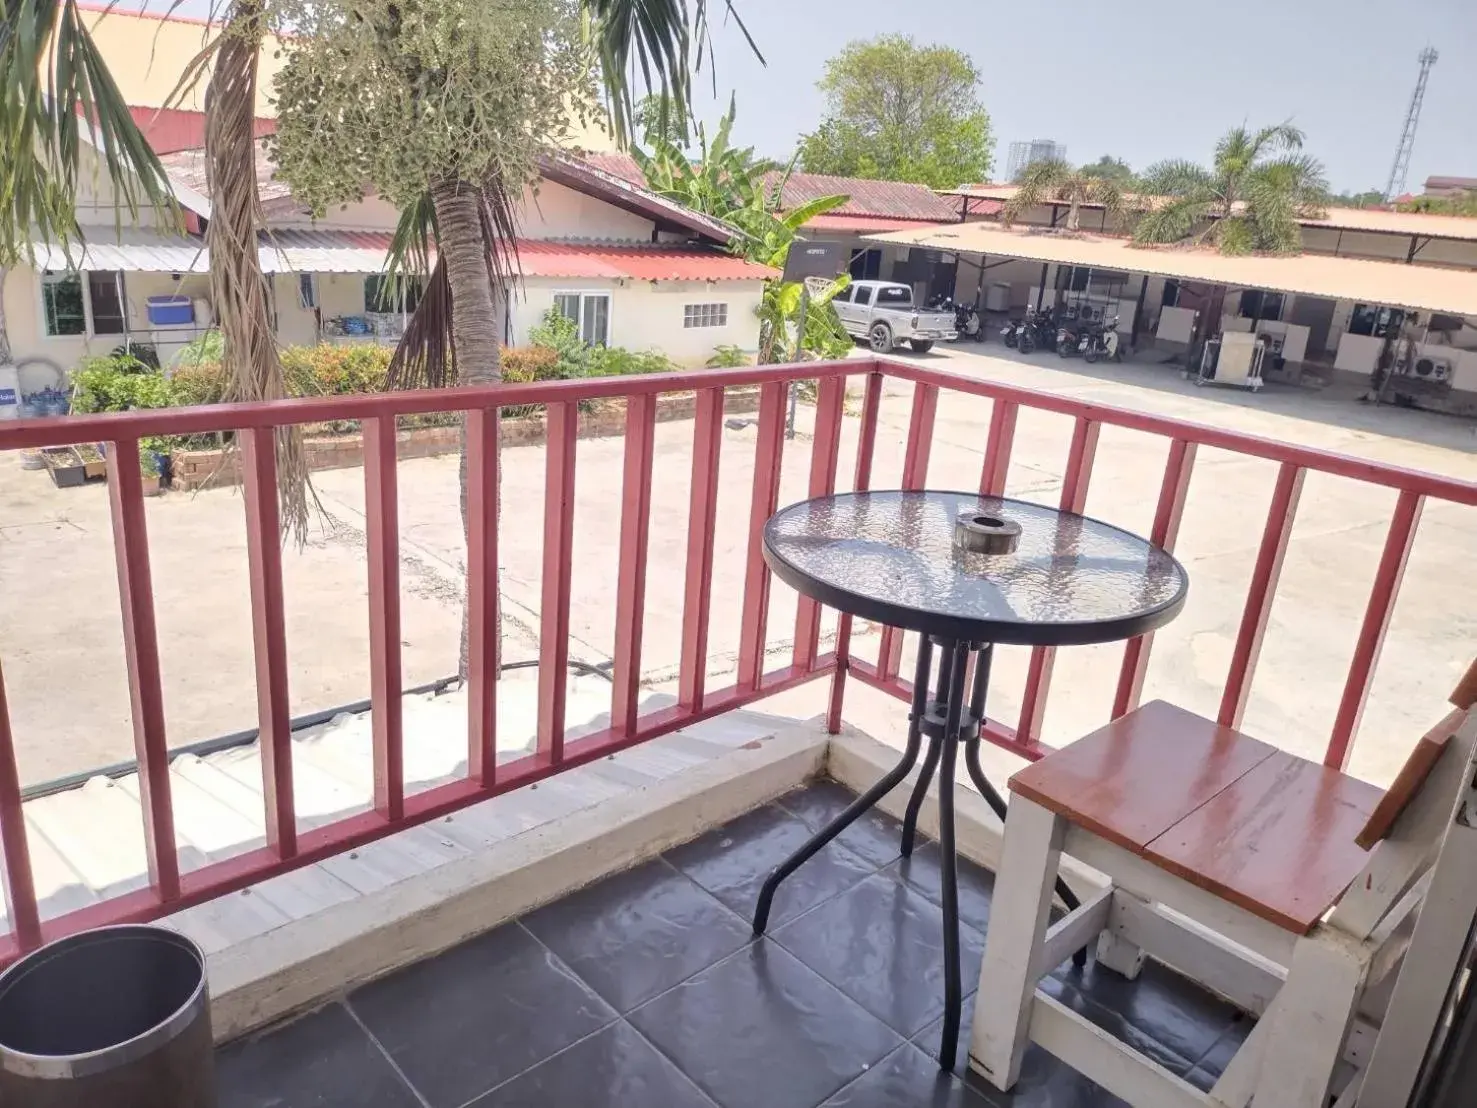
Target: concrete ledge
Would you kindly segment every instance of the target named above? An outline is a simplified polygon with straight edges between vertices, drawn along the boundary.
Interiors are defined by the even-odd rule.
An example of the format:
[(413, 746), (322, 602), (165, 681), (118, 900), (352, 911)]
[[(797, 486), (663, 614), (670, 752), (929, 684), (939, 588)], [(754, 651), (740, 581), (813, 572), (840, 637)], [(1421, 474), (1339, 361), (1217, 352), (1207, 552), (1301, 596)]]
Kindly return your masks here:
[(406, 964), (431, 956), (603, 877), (635, 865), (794, 788), (823, 770), (829, 737), (818, 719), (754, 742), (646, 787), (565, 816), (376, 893), (362, 896), (234, 946), (208, 958), (215, 1040), (223, 1042), (307, 1008)]

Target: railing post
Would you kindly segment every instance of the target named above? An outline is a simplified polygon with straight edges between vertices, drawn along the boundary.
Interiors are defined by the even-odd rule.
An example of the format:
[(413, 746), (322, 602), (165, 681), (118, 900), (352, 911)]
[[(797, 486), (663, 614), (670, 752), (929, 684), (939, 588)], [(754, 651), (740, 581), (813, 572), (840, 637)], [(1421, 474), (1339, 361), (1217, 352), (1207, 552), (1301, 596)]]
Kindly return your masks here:
[(28, 836), (23, 812), (22, 797), (14, 741), (6, 696), (3, 672), (0, 672), (0, 853), (4, 862), (3, 885), (8, 918), (19, 952), (27, 952), (41, 945), (42, 936), (28, 845)]
[[(884, 377), (882, 373), (874, 369), (867, 377), (864, 393), (853, 487), (855, 491), (869, 491)], [(847, 670), (850, 663), (850, 642), (853, 616), (843, 613), (839, 615), (835, 654), (836, 662), (831, 685), (827, 714), (827, 729), (830, 734), (840, 733)]]
[(980, 495), (988, 497), (1001, 497), (1004, 493), (1017, 423), (1019, 406), (1014, 402), (998, 399), (993, 401), (987, 444), (980, 482)]
[(556, 766), (563, 759), (569, 648), (569, 617), (572, 574), (572, 547), (575, 498), (575, 468), (578, 439), (578, 404), (565, 402), (548, 406), (547, 423), (545, 515), (539, 649), (537, 752)]
[(494, 785), (497, 773), (496, 724), (497, 691), (500, 674), (500, 606), (498, 564), (498, 534), (500, 519), (499, 409), (481, 408), (465, 412), (467, 519), (467, 569), (466, 606), (468, 717), (468, 777), (486, 787)]
[[(1075, 423), (1060, 501), (1061, 510), (1079, 514), (1084, 510), (1101, 427), (1100, 422), (1079, 416)], [(1032, 647), (1027, 675), (1021, 715), (1016, 729), (1018, 741), (1029, 746), (1039, 742), (1056, 652), (1056, 647)]]
[(743, 690), (757, 689), (763, 676), (770, 591), (770, 571), (762, 556), (763, 528), (777, 507), (784, 444), (785, 406), (788, 385), (782, 382), (762, 385), (757, 430), (746, 569), (742, 602), (737, 684)]
[(283, 858), (293, 857), (297, 850), (292, 761), (292, 740), (286, 646), (275, 428), (259, 427), (241, 432), (247, 547), (260, 750), (267, 845)]
[(120, 439), (109, 444), (109, 496), (122, 614), (123, 630), (147, 860), (152, 887), (161, 902), (168, 904), (180, 895), (179, 868), (173, 818), (159, 656), (138, 439)]
[(649, 535), (653, 487), (653, 467), (657, 394), (640, 394), (627, 400), (620, 546), (616, 606), (615, 650), (613, 660), (612, 724), (621, 734), (634, 735), (637, 729)]
[[(818, 388), (816, 422), (812, 445), (811, 463), (807, 495), (812, 498), (828, 495), (834, 492), (839, 461), (839, 448), (847, 378), (840, 376), (822, 378)], [(794, 665), (807, 672), (814, 667), (819, 648), (820, 604), (804, 596), (798, 598), (793, 657)]]
[(1218, 723), (1238, 730), (1242, 723), (1282, 567), (1288, 547), (1307, 470), (1291, 462), (1281, 464), (1275, 485), (1261, 542), (1249, 586), (1247, 599), (1237, 637), (1218, 715)]
[(362, 421), (365, 467), (365, 509), (369, 596), (369, 629), (374, 809), (386, 821), (400, 821), (404, 814), (401, 624), (399, 578), (397, 458), (397, 432), (395, 416), (383, 416)]
[[(939, 391), (938, 386), (919, 383), (915, 385), (901, 484), (903, 490), (922, 490), (926, 485)], [(878, 670), (880, 676), (885, 682), (894, 679), (899, 673), (904, 633), (895, 628), (884, 625), (880, 636)]]
[[(1153, 543), (1172, 553), (1176, 543), (1192, 474), (1197, 448), (1195, 443), (1182, 439), (1176, 439), (1171, 442), (1165, 471), (1150, 537)], [(1127, 641), (1112, 713), (1114, 720), (1138, 707), (1153, 640), (1153, 632)]]
[(1346, 768), (1353, 739), (1358, 729), (1388, 626), (1391, 618), (1424, 505), (1424, 496), (1408, 490), (1402, 492), (1397, 501), (1342, 695), (1325, 758), (1325, 765), (1337, 769)]
[(723, 404), (723, 388), (704, 389), (697, 394), (684, 593), (683, 622), (679, 680), (679, 705), (694, 712), (702, 708), (706, 681), (707, 645), (710, 610)]

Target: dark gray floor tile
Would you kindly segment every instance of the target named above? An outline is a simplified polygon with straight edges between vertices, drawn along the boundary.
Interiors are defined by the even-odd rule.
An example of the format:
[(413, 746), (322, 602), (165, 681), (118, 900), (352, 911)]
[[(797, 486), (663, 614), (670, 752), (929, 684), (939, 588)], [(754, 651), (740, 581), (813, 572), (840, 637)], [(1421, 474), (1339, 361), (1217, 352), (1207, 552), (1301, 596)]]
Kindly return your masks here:
[(896, 1034), (768, 939), (754, 944), (631, 1013), (630, 1021), (724, 1108), (813, 1108), (901, 1043)]
[(988, 1103), (953, 1075), (940, 1070), (935, 1060), (911, 1044), (906, 1044), (875, 1066), (866, 1074), (824, 1103), (820, 1108), (898, 1108), (905, 1105), (909, 1108), (987, 1108)]
[(728, 909), (661, 858), (578, 891), (524, 918), (524, 925), (618, 1011), (625, 1012), (728, 955), (750, 940), (752, 930)]
[(711, 1108), (714, 1103), (628, 1024), (621, 1021), (583, 1040), (474, 1102), (469, 1108), (571, 1108), (597, 1105), (601, 1108)]
[(517, 924), (505, 925), (435, 958), (411, 966), (354, 992), (348, 1001), (432, 1108), (454, 1108), (506, 1081), (615, 1019), (615, 1013)]
[[(908, 1037), (942, 1014), (944, 1001), (943, 927), (940, 908), (916, 889), (884, 875), (875, 875), (838, 897), (774, 931), (774, 939), (888, 1025)], [(985, 938), (967, 925), (960, 925), (961, 983), (967, 1003), (976, 988)]]
[[(770, 872), (812, 836), (812, 830), (799, 818), (773, 805), (754, 810), (666, 854), (671, 863), (745, 918), (751, 918), (760, 888)], [(834, 841), (804, 864), (782, 884), (776, 896), (769, 924), (774, 926), (848, 889), (876, 869)]]
[[(961, 857), (956, 868), (960, 916), (963, 921), (983, 932), (987, 927), (993, 890), (994, 876), (987, 870)], [(921, 891), (936, 903), (941, 901), (940, 849), (935, 841), (921, 839), (912, 856), (892, 863), (885, 871)]]
[(1232, 1023), (1198, 1062), (1190, 1077), (1192, 1083), (1204, 1082), (1207, 1089), (1221, 1076), (1256, 1024), (1255, 1020), (1248, 1016), (1244, 1016)]
[(1081, 994), (1099, 1006), (1118, 1013), (1122, 1020), (1180, 1057), (1195, 1061), (1202, 1057), (1240, 1015), (1235, 1008), (1174, 971), (1152, 960), (1147, 960), (1137, 980), (1131, 981), (1091, 960), (1082, 971), (1068, 964), (1055, 970), (1052, 975), (1070, 984)]
[[(1029, 1044), (1024, 1055), (1020, 1077), (1009, 1093), (995, 1089), (984, 1077), (970, 1070), (968, 1056), (972, 1027), (973, 1003), (968, 1003), (964, 1009), (954, 1072), (968, 1087), (994, 1108), (1131, 1108), (1126, 1103), (1036, 1045)], [(942, 1026), (941, 1019), (912, 1040), (935, 1066)]]
[[(873, 807), (838, 836), (837, 841), (860, 857), (878, 867), (887, 865), (900, 858), (901, 822)], [(819, 831), (856, 799), (856, 794), (833, 780), (822, 778), (779, 798), (778, 804), (801, 819), (814, 831)]]
[(1103, 1006), (1056, 977), (1048, 976), (1042, 980), (1041, 989), (1075, 1012), (1079, 1013), (1130, 1047), (1174, 1073), (1183, 1076), (1193, 1067), (1200, 1054), (1182, 1055), (1129, 1020), (1122, 1012)]
[(261, 1035), (231, 1043), (216, 1052), (216, 1077), (220, 1108), (320, 1108), (331, 1105), (353, 1105), (357, 1108), (419, 1108), (419, 1103), (372, 1040), (341, 1005), (335, 1004)]

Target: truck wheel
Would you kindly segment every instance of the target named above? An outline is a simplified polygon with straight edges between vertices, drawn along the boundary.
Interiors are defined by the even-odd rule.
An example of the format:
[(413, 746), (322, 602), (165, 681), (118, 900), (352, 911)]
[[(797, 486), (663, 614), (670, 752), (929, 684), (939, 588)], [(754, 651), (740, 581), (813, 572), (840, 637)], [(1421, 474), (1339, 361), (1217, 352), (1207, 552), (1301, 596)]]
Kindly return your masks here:
[(890, 353), (894, 346), (892, 333), (890, 327), (885, 323), (880, 322), (873, 325), (869, 332), (869, 346), (875, 353)]
[(934, 347), (934, 340), (910, 340), (910, 345), (913, 351), (917, 353), (926, 353)]

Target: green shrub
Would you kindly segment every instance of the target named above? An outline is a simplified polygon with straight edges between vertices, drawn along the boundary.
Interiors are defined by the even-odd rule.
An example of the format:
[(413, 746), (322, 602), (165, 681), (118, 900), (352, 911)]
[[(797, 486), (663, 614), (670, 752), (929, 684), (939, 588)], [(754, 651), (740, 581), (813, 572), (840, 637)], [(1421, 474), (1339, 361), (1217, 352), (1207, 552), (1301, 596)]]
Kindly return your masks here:
[(226, 382), (223, 366), (218, 362), (197, 362), (183, 365), (176, 364), (170, 376), (170, 380), (175, 404), (179, 406), (193, 406), (223, 402)]
[(82, 413), (124, 411), (132, 409), (166, 407), (170, 405), (168, 383), (159, 371), (150, 369), (144, 362), (128, 353), (86, 358), (71, 373), (73, 392), (71, 410)]
[(501, 352), (502, 377), (505, 382), (520, 384), (557, 379), (560, 360), (559, 351), (550, 346), (533, 345), (522, 347), (504, 347)]
[(171, 368), (206, 363), (221, 363), (224, 357), (224, 341), (222, 333), (217, 329), (211, 329), (182, 346), (171, 359)]
[(293, 396), (349, 395), (383, 391), (393, 348), (369, 343), (340, 345), (323, 343), (310, 346), (284, 347), (280, 355), (288, 391)]
[(738, 368), (750, 365), (752, 360), (750, 356), (739, 347), (735, 345), (721, 345), (716, 347), (713, 354), (706, 362), (707, 368)]
[(592, 350), (580, 339), (577, 322), (568, 318), (556, 307), (551, 307), (542, 316), (539, 324), (529, 329), (528, 339), (531, 346), (547, 347), (555, 351), (557, 356), (556, 379), (571, 379), (587, 376)]
[(596, 347), (591, 349), (587, 374), (592, 377), (663, 373), (672, 371), (675, 367), (669, 358), (658, 351), (635, 352), (619, 347)]

